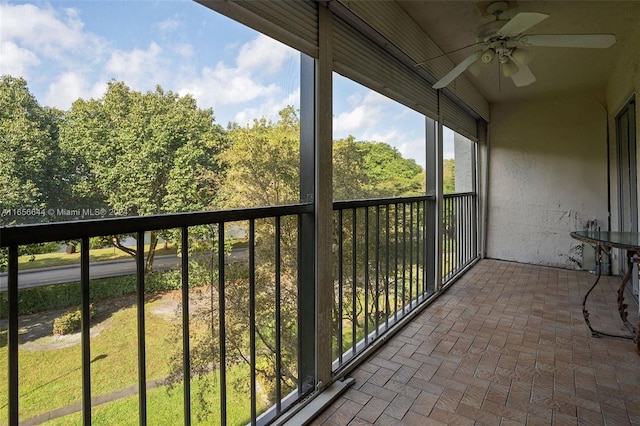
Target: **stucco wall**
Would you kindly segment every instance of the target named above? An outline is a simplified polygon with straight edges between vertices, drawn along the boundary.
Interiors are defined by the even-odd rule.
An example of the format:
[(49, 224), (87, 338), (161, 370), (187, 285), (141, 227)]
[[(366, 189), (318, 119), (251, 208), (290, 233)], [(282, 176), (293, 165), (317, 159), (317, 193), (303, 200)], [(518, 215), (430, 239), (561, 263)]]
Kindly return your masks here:
[(579, 244), (568, 235), (571, 231), (584, 229), (587, 221), (595, 219), (606, 225), (607, 213), (607, 179), (606, 112), (603, 106), (603, 95), (574, 95), (523, 102), (515, 102), (492, 105), (489, 128), (490, 152), (489, 157), (487, 257), (528, 263), (573, 268), (577, 266), (569, 258), (576, 253), (571, 250)]

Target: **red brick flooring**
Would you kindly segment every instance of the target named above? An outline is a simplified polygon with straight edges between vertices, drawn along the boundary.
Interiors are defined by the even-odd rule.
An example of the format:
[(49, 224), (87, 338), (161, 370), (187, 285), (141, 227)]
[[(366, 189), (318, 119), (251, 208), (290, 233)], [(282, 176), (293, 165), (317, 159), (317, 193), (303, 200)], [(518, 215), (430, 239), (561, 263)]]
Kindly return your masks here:
[[(362, 365), (351, 374), (356, 383), (314, 421), (313, 425), (428, 425), (435, 424), (468, 425), (476, 424), (499, 425), (521, 424), (534, 425), (615, 425), (640, 424), (640, 357), (635, 353), (633, 341), (606, 337), (592, 338), (582, 317), (581, 300), (595, 277), (589, 273), (484, 259)], [(593, 327), (609, 333), (626, 333), (617, 312), (615, 291), (621, 280), (616, 277), (605, 277), (591, 295), (587, 304)], [(630, 319), (636, 324), (637, 312), (630, 312)]]

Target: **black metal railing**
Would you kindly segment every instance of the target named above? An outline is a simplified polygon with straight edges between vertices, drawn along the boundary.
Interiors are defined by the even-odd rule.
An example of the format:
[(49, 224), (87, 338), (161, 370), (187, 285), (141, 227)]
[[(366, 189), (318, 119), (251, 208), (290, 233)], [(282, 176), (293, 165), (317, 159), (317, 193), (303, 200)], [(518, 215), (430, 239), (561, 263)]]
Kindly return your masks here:
[[(6, 402), (7, 410), (0, 417), (0, 423), (36, 422), (72, 412), (87, 424), (106, 402), (123, 399), (122, 389), (112, 389), (111, 401), (92, 387), (94, 363), (104, 354), (92, 358), (91, 315), (94, 301), (91, 274), (95, 264), (90, 262), (90, 238), (108, 235), (134, 235), (136, 240), (135, 275), (135, 342), (129, 351), (134, 352), (136, 378), (128, 394), (137, 400), (139, 424), (154, 423), (156, 414), (149, 401), (156, 398), (157, 387), (176, 387), (181, 393), (179, 423), (189, 424), (197, 411), (195, 402), (208, 401), (213, 423), (268, 423), (314, 389), (314, 317), (308, 310), (313, 308), (314, 286), (308, 285), (314, 274), (313, 244), (306, 240), (313, 232), (313, 207), (310, 203), (285, 206), (16, 226), (0, 228), (0, 246), (8, 251), (7, 330), (4, 338), (0, 334), (0, 359), (6, 355), (8, 368)], [(419, 309), (477, 257), (476, 195), (470, 193), (446, 195), (442, 201), (444, 227), (441, 257), (435, 254), (435, 197), (426, 196), (335, 202), (333, 246), (334, 290), (332, 313), (334, 373), (353, 363), (360, 353), (380, 342), (387, 333)], [(47, 407), (48, 413), (20, 407), (27, 401), (20, 387), (27, 372), (20, 368), (20, 318), (21, 290), (18, 263), (19, 248), (26, 244), (79, 240), (81, 261), (79, 274), (81, 326), (80, 360), (81, 384), (76, 392), (75, 410)], [(180, 305), (173, 320), (177, 325), (176, 337), (168, 347), (156, 348), (148, 335), (154, 325), (145, 305), (154, 289), (152, 277), (145, 270), (145, 232), (164, 232), (178, 247), (180, 252), (176, 293)], [(246, 230), (246, 245), (230, 254), (228, 234), (233, 227)], [(174, 368), (162, 375), (158, 373), (156, 355), (172, 348)], [(54, 374), (43, 367), (31, 387), (46, 392)], [(202, 399), (203, 377), (213, 377), (207, 385), (216, 389), (214, 397)], [(430, 277), (437, 258), (442, 257), (442, 283)], [(229, 407), (242, 405), (244, 417), (235, 418)], [(206, 299), (193, 301), (197, 294)]]
[[(298, 371), (299, 353), (297, 336), (300, 263), (299, 254), (300, 237), (298, 232), (301, 222), (312, 217), (312, 204), (294, 205), (249, 209), (122, 218), (4, 227), (0, 228), (0, 246), (8, 251), (7, 297), (8, 313), (6, 339), (1, 348), (8, 360), (8, 386), (1, 423), (16, 424), (23, 421), (37, 422), (74, 411), (78, 421), (89, 424), (99, 399), (105, 400), (105, 395), (92, 395), (92, 362), (91, 348), (92, 338), (90, 334), (92, 304), (89, 247), (90, 237), (110, 235), (135, 235), (136, 241), (135, 327), (137, 331), (136, 361), (137, 383), (133, 383), (131, 394), (138, 399), (139, 424), (154, 423), (154, 415), (148, 403), (150, 389), (159, 383), (182, 387), (181, 422), (190, 425), (196, 393), (191, 382), (201, 380), (203, 375), (212, 374), (217, 394), (212, 400), (219, 401), (218, 408), (206, 407), (215, 412), (214, 423), (227, 424), (230, 415), (229, 408), (245, 400), (245, 418), (234, 418), (231, 423), (267, 423), (313, 388), (313, 383), (304, 383), (309, 378)], [(20, 388), (27, 373), (20, 366), (20, 294), (19, 247), (27, 244), (72, 240), (80, 241), (81, 333), (81, 355), (79, 361), (81, 372), (81, 391), (74, 409), (47, 406), (47, 413), (21, 412), (21, 399), (26, 393)], [(180, 252), (179, 295), (180, 311), (174, 319), (179, 325), (175, 345), (178, 367), (164, 378), (150, 377), (149, 328), (146, 323), (150, 318), (144, 304), (149, 295), (145, 288), (149, 276), (145, 271), (145, 231), (173, 232)], [(247, 230), (247, 247), (239, 259), (229, 260), (229, 241), (224, 235), (234, 223)], [(43, 366), (30, 386), (41, 391), (57, 379), (60, 372)], [(207, 287), (212, 298), (206, 303), (195, 303), (199, 312), (192, 308), (194, 295), (193, 288), (198, 285)], [(235, 365), (247, 364), (247, 373), (239, 383), (238, 374), (231, 378)], [(205, 320), (206, 337), (193, 323), (198, 315)], [(125, 359), (128, 354), (114, 353), (109, 355)], [(274, 384), (272, 389), (264, 390), (265, 382)], [(236, 392), (231, 389), (246, 388), (248, 392)], [(202, 305), (211, 310), (203, 314)]]
[[(434, 214), (435, 198), (428, 196), (374, 200), (341, 201), (334, 203), (334, 271), (333, 339), (334, 371), (339, 370), (350, 363), (355, 357), (380, 340), (385, 334), (439, 291), (442, 287), (427, 278), (433, 265), (435, 253), (429, 250), (435, 234), (430, 228)], [(478, 257), (477, 244), (476, 197), (474, 193), (444, 195), (443, 200), (442, 285), (446, 284), (459, 274)]]
[(448, 282), (463, 270), (478, 257), (477, 240), (477, 216), (476, 193), (460, 193), (458, 194), (448, 194), (443, 196), (443, 238), (442, 242), (443, 276), (443, 285)]
[(427, 266), (428, 216), (432, 208), (433, 197), (423, 196), (377, 200), (339, 201), (334, 203), (334, 279), (333, 336), (334, 371), (339, 369), (381, 337), (391, 327), (433, 293), (436, 289), (428, 287), (426, 278)]

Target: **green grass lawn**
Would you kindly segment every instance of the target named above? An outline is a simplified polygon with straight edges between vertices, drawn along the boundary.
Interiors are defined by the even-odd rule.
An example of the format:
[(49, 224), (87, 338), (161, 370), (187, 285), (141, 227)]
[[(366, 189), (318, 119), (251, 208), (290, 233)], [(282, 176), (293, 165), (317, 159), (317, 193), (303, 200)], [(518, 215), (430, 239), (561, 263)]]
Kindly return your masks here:
[[(20, 419), (25, 420), (40, 414), (76, 403), (81, 402), (81, 350), (79, 342), (69, 347), (57, 349), (38, 350), (22, 345), (19, 349), (19, 377)], [(133, 297), (119, 298), (117, 309), (105, 320), (105, 304), (115, 303), (111, 301), (97, 302), (100, 333), (91, 337), (91, 372), (93, 397), (136, 385), (138, 375), (136, 313)], [(175, 331), (176, 323), (165, 317), (159, 316), (150, 311), (157, 300), (146, 303), (146, 325), (147, 381), (168, 376), (170, 371), (170, 356), (181, 353), (181, 342), (175, 343), (169, 338)], [(182, 424), (182, 389), (179, 385), (169, 393), (165, 386), (148, 391), (149, 424)], [(248, 384), (249, 370), (243, 362), (227, 369), (229, 383), (236, 377), (247, 383), (247, 389), (240, 389), (230, 385), (228, 397), (228, 424), (246, 424), (250, 410)], [(116, 400), (94, 408), (93, 413), (95, 424), (137, 424), (138, 416), (137, 395)], [(210, 395), (209, 403), (214, 413), (205, 418), (204, 424), (218, 424), (219, 401), (217, 394), (217, 380), (213, 380), (216, 384), (216, 389)], [(7, 365), (7, 332), (3, 329), (0, 333), (0, 365)], [(49, 424), (81, 424), (81, 412), (57, 419)], [(0, 395), (7, 395), (7, 370), (3, 367), (0, 371)], [(7, 424), (6, 404), (0, 411), (0, 424)], [(197, 419), (195, 415), (201, 411), (193, 396), (194, 423)], [(192, 390), (193, 394), (201, 384), (200, 380), (193, 380)]]
[[(64, 252), (40, 254), (35, 255), (33, 261), (31, 255), (20, 256), (18, 262), (20, 270), (24, 270), (57, 266), (71, 265), (80, 263), (80, 253), (68, 254)], [(90, 258), (91, 262), (95, 262), (122, 259), (132, 259), (130, 255), (116, 248), (106, 248), (102, 249), (96, 249), (90, 250)], [(177, 250), (174, 245), (169, 245), (166, 249), (160, 245), (156, 251), (156, 256), (171, 254), (176, 254)], [(145, 254), (149, 249), (149, 245), (145, 245)]]
[[(24, 270), (67, 265), (80, 264), (80, 252), (69, 254), (65, 252), (55, 252), (57, 253), (36, 254), (35, 256), (27, 255), (20, 256), (18, 261), (19, 269)], [(131, 259), (132, 257), (121, 250), (113, 248), (95, 249), (90, 250), (90, 258), (91, 262), (96, 262), (123, 259)], [(175, 244), (168, 244), (168, 248), (164, 248), (160, 243), (154, 255), (159, 256), (178, 253)], [(248, 241), (244, 240), (232, 240), (232, 245), (233, 249), (248, 247)], [(145, 253), (148, 253), (149, 245), (145, 245)]]
[[(21, 345), (19, 351), (20, 407), (20, 419), (26, 419), (47, 411), (75, 403), (81, 401), (81, 349), (79, 343), (66, 348), (42, 350), (30, 350)], [(92, 387), (94, 397), (137, 384), (137, 363), (136, 310), (133, 305), (115, 312), (106, 321), (110, 324), (91, 340), (92, 376)], [(169, 371), (168, 361), (173, 349), (167, 347), (166, 337), (174, 325), (155, 315), (147, 315), (146, 320), (148, 361), (147, 366), (148, 379), (152, 379), (166, 376)], [(6, 330), (0, 339), (0, 365), (7, 365)], [(7, 395), (6, 369), (0, 369), (0, 395)], [(0, 410), (0, 424), (6, 424), (7, 410)]]
[[(147, 423), (151, 425), (173, 425), (184, 424), (183, 391), (183, 383), (170, 390), (165, 386), (147, 391)], [(138, 394), (97, 406), (92, 408), (92, 425), (138, 425)], [(192, 379), (191, 385), (192, 405), (191, 425), (210, 425), (221, 424), (219, 412), (220, 401), (218, 392), (212, 392), (206, 402), (211, 410), (206, 414), (196, 399), (196, 394), (201, 386), (207, 386), (212, 384), (217, 387), (217, 380), (206, 382), (199, 379)], [(248, 389), (242, 393), (231, 388), (231, 393), (228, 397), (227, 418), (227, 425), (245, 425), (249, 423), (251, 408), (248, 396)], [(73, 414), (44, 423), (49, 426), (63, 426), (82, 423), (82, 416), (81, 411)], [(232, 381), (249, 377), (249, 367), (245, 364), (237, 364), (227, 370), (227, 379)]]

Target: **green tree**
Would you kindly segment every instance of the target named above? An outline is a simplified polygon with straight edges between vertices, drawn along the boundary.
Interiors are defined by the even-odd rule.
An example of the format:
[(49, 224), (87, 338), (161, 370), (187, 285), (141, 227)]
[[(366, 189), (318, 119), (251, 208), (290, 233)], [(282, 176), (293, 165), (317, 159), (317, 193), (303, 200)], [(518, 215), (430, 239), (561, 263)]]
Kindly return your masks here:
[[(60, 130), (61, 147), (74, 158), (72, 178), (74, 195), (88, 206), (105, 207), (132, 215), (144, 215), (183, 211), (195, 211), (210, 207), (214, 204), (222, 171), (218, 155), (224, 147), (224, 130), (214, 122), (212, 109), (199, 109), (194, 98), (164, 91), (158, 86), (154, 92), (143, 93), (130, 90), (124, 83), (111, 81), (102, 99), (76, 100)], [(150, 250), (146, 262), (146, 271), (150, 272), (158, 239), (157, 232), (151, 232)], [(113, 236), (113, 245), (134, 256), (136, 251), (122, 245), (119, 236)]]
[[(380, 209), (381, 216), (379, 245), (376, 249), (376, 238), (371, 235), (372, 221), (367, 228), (364, 219), (365, 209), (343, 212), (341, 230), (337, 220), (334, 229), (334, 247), (339, 248), (339, 232), (342, 236), (342, 259), (339, 259), (337, 248), (334, 252), (334, 299), (346, 301), (341, 308), (337, 302), (333, 306), (333, 325), (334, 337), (342, 339), (347, 348), (353, 338), (351, 326), (357, 330), (357, 338), (362, 338), (364, 334), (363, 320), (368, 320), (370, 325), (375, 323), (376, 306), (381, 310), (380, 315), (394, 314), (405, 296), (402, 289), (395, 293), (398, 282), (393, 275), (397, 274), (392, 264), (389, 269), (384, 261), (377, 265), (373, 253), (379, 253), (382, 259), (388, 254), (404, 263), (403, 258), (407, 253), (398, 250), (395, 240), (410, 223), (417, 229), (417, 222), (409, 222), (404, 216), (406, 208), (392, 205)], [(334, 199), (341, 200), (410, 196), (424, 193), (425, 174), (422, 168), (412, 160), (403, 158), (398, 150), (385, 143), (356, 141), (352, 135), (345, 139), (334, 141), (333, 153), (334, 178), (333, 183)], [(376, 301), (376, 294), (381, 293), (373, 274), (369, 276), (368, 283), (364, 284), (365, 270), (377, 269), (381, 283), (389, 283), (390, 293)], [(353, 239), (357, 242), (355, 265), (353, 261)], [(374, 220), (376, 208), (369, 208), (370, 221)], [(409, 266), (416, 273), (422, 267), (417, 264)], [(364, 244), (366, 232), (370, 234), (368, 247)], [(334, 345), (334, 356), (339, 356), (339, 348)], [(364, 318), (366, 300), (369, 318)], [(365, 252), (368, 252), (368, 264), (365, 265)], [(391, 245), (385, 243), (388, 236)], [(365, 289), (369, 289), (369, 294), (365, 296)], [(418, 246), (414, 242), (414, 252)]]
[[(297, 301), (298, 293), (297, 260), (298, 226), (296, 218), (283, 218), (280, 228), (281, 257), (280, 262), (280, 300), (276, 299), (276, 286), (274, 248), (276, 233), (273, 219), (255, 221), (256, 252), (254, 278), (256, 297), (255, 321), (257, 348), (257, 374), (263, 396), (273, 397), (274, 383), (280, 381), (284, 393), (297, 386)], [(232, 124), (228, 130), (229, 148), (219, 156), (227, 167), (219, 204), (222, 208), (243, 208), (285, 204), (299, 202), (300, 158), (300, 125), (297, 113), (292, 106), (281, 110), (279, 120), (274, 122), (261, 118), (244, 127)], [(334, 142), (334, 189), (336, 199), (413, 195), (421, 192), (424, 175), (421, 168), (412, 161), (403, 159), (397, 150), (384, 143), (358, 142), (352, 137)], [(226, 266), (225, 275), (225, 322), (227, 360), (248, 361), (250, 357), (249, 288), (249, 271), (246, 262)], [(192, 374), (206, 378), (211, 369), (220, 368), (217, 332), (194, 332), (192, 349), (197, 359), (192, 359)], [(281, 352), (282, 370), (280, 378), (276, 376), (275, 314), (277, 305), (280, 309), (282, 322), (281, 335)], [(207, 330), (207, 324), (217, 324), (220, 316), (215, 302), (207, 310), (198, 312), (199, 324), (194, 329)], [(213, 300), (222, 297), (220, 288), (213, 284), (202, 295)], [(172, 369), (174, 382), (181, 379), (181, 364), (177, 355)], [(200, 258), (200, 267), (211, 267), (213, 260)], [(218, 271), (215, 266), (203, 275), (216, 277)], [(360, 303), (359, 312), (348, 312), (349, 318), (356, 319), (363, 307)], [(343, 225), (349, 229), (350, 223), (348, 218)], [(363, 225), (360, 221), (357, 228), (363, 232)]]
[(378, 197), (401, 196), (417, 195), (421, 194), (422, 184), (424, 177), (423, 169), (414, 160), (403, 158), (399, 151), (386, 143), (380, 142), (369, 142), (363, 144), (366, 170), (373, 187), (372, 194)]
[(383, 142), (358, 142), (352, 135), (344, 139), (335, 140), (333, 146), (333, 155), (334, 177), (333, 183), (334, 199), (341, 200), (417, 195), (423, 193), (424, 170), (413, 160), (403, 158), (398, 150)]
[[(40, 214), (23, 215), (22, 211), (36, 209), (42, 214), (46, 206), (64, 203), (68, 194), (65, 184), (68, 162), (58, 147), (58, 125), (64, 115), (58, 110), (41, 107), (28, 89), (26, 80), (5, 75), (0, 78), (0, 195), (0, 210), (6, 213), (0, 219), (0, 224), (19, 223), (30, 221), (41, 222), (46, 221), (47, 217)], [(15, 209), (19, 210), (16, 216)]]
[[(274, 220), (257, 221), (255, 225), (256, 259), (255, 286), (257, 303), (256, 330), (260, 354), (257, 369), (261, 387), (268, 397), (273, 398), (275, 381), (280, 380), (284, 394), (297, 387), (297, 249), (298, 224), (296, 218), (283, 218), (280, 227), (280, 300), (276, 301), (275, 259), (273, 253), (277, 235)], [(229, 131), (230, 148), (221, 156), (228, 168), (228, 173), (223, 188), (224, 198), (222, 206), (226, 208), (255, 207), (296, 203), (300, 201), (299, 187), (300, 177), (300, 124), (297, 112), (292, 106), (288, 106), (279, 112), (279, 121), (273, 122), (263, 118), (246, 127), (232, 127)], [(237, 266), (242, 272), (228, 288), (227, 300), (233, 308), (228, 310), (227, 317), (231, 327), (236, 333), (229, 338), (229, 347), (237, 358), (249, 360), (248, 288), (248, 265)], [(283, 372), (281, 378), (276, 375), (275, 315), (276, 303), (280, 308), (283, 325), (281, 329), (282, 348), (281, 352)]]
[(299, 202), (299, 175), (300, 171), (299, 136), (299, 119), (294, 108), (290, 106), (279, 112), (280, 120), (274, 123), (263, 118), (246, 127), (232, 126), (228, 132), (230, 147), (220, 156), (228, 168), (227, 176), (222, 191), (224, 195), (222, 206), (228, 208), (265, 206)]
[(455, 193), (455, 159), (445, 159), (443, 162), (443, 193), (448, 194)]
[(371, 187), (366, 169), (365, 159), (363, 155), (363, 143), (356, 142), (354, 136), (350, 136), (346, 138), (333, 141), (333, 200), (345, 200), (367, 198), (371, 195)]
[[(58, 126), (64, 115), (61, 111), (40, 106), (34, 96), (30, 93), (25, 79), (5, 75), (0, 78), (0, 225), (45, 222), (53, 218), (46, 213), (47, 207), (67, 203), (69, 194), (66, 182), (68, 171), (68, 161), (58, 146)], [(27, 254), (32, 255), (52, 249), (50, 244), (35, 244), (20, 247), (20, 255)], [(7, 251), (0, 248), (0, 271), (7, 265)]]
[[(256, 220), (255, 225), (256, 258), (254, 274), (256, 301), (255, 323), (256, 331), (257, 361), (256, 371), (260, 390), (259, 401), (272, 400), (275, 394), (275, 383), (280, 382), (284, 394), (295, 388), (297, 379), (297, 218), (283, 218), (279, 228), (281, 248), (279, 288), (276, 284), (274, 249), (277, 235), (273, 220)], [(287, 107), (281, 111), (279, 120), (275, 122), (262, 118), (244, 127), (232, 124), (227, 131), (229, 148), (219, 155), (227, 170), (218, 203), (220, 208), (246, 208), (299, 202), (299, 120), (294, 107)], [(205, 297), (210, 304), (195, 315), (192, 330), (192, 375), (211, 381), (211, 372), (224, 365), (218, 352), (219, 336), (210, 326), (219, 322), (218, 304), (214, 300), (224, 297), (225, 305), (226, 362), (250, 362), (250, 353), (249, 270), (246, 261), (226, 265), (224, 296), (215, 282), (219, 272), (215, 263), (215, 243), (199, 241), (198, 246), (207, 248), (211, 256), (206, 256), (201, 251), (193, 267), (209, 278), (208, 291), (200, 292), (201, 306), (206, 306)], [(275, 311), (278, 305), (280, 309), (281, 321), (281, 377), (277, 376), (276, 333)], [(182, 379), (180, 355), (175, 356), (170, 381), (175, 382)], [(205, 406), (207, 387), (202, 386), (198, 398)], [(249, 388), (244, 377), (242, 383), (232, 383), (235, 388)], [(213, 241), (217, 234), (217, 229), (211, 228), (208, 239)], [(176, 343), (182, 337), (177, 329), (173, 338)], [(249, 226), (247, 222), (235, 224), (248, 230)]]

